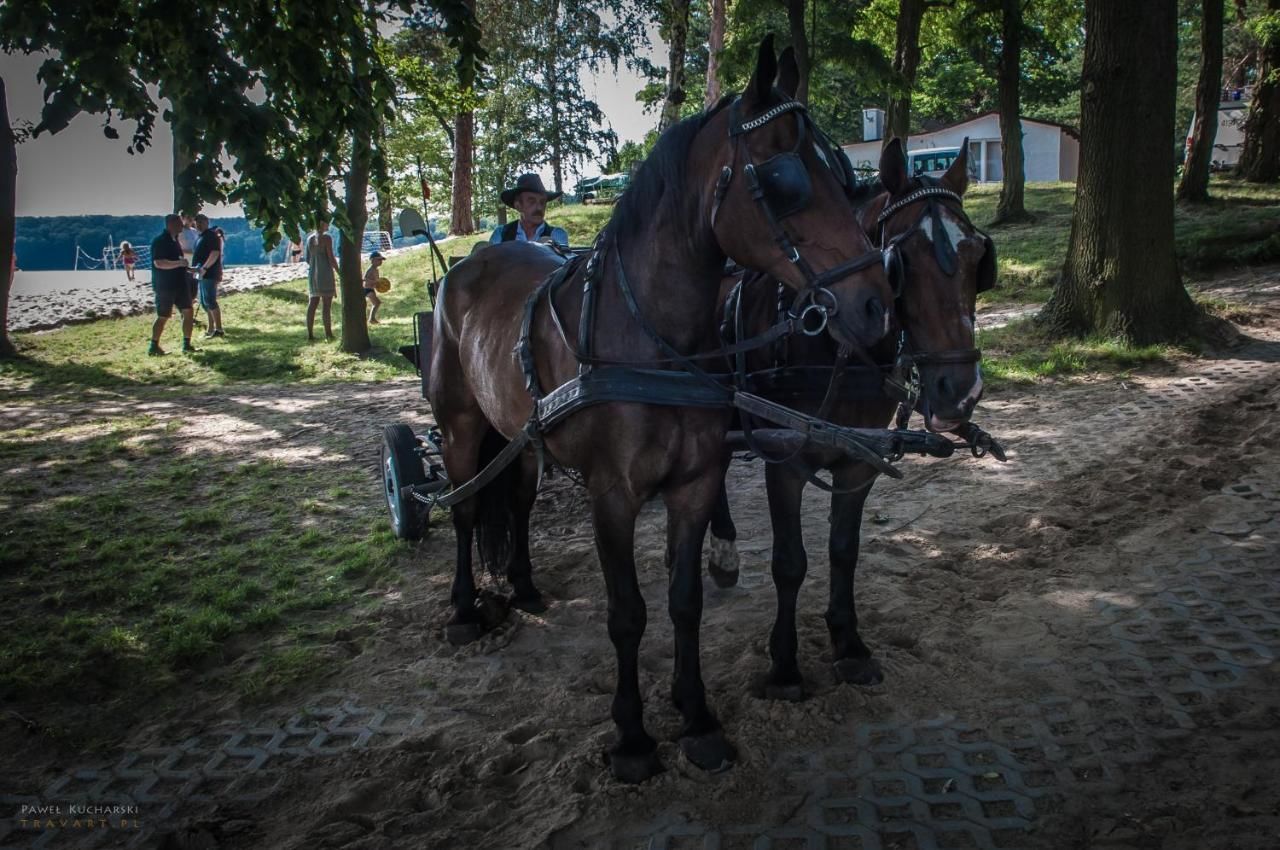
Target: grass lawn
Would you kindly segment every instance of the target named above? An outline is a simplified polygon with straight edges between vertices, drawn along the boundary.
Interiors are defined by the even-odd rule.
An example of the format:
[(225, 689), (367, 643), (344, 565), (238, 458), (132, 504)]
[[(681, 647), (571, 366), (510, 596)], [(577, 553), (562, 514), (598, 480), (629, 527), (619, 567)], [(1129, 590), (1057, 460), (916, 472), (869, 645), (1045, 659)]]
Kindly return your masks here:
[[(227, 339), (202, 342), (195, 356), (145, 357), (151, 317), (112, 319), (16, 337), (23, 358), (0, 363), (0, 611), (7, 628), (0, 650), (0, 699), (43, 726), (46, 733), (83, 747), (93, 745), (69, 722), (85, 703), (110, 707), (123, 725), (196, 671), (221, 691), (254, 700), (341, 666), (335, 643), (359, 634), (383, 592), (425, 566), (390, 533), (371, 464), (352, 447), (376, 445), (376, 414), (336, 409), (387, 381), (411, 403), (418, 391), (411, 366), (395, 350), (412, 339), (412, 315), (426, 307), (425, 283), (432, 277), (432, 255), (423, 249), (389, 259), (382, 268), (394, 283), (371, 335), (375, 349), (361, 357), (341, 353), (335, 343), (305, 343), (305, 283), (296, 281), (223, 298)], [(1214, 178), (1215, 204), (1177, 213), (1177, 250), (1189, 269), (1280, 258), (1280, 190)], [(1128, 349), (1106, 340), (1064, 342), (1046, 339), (1026, 320), (980, 334), (991, 384), (1006, 386), (1065, 375), (1122, 372), (1189, 354), (1166, 348)], [(1037, 305), (1048, 296), (1067, 244), (1074, 185), (1031, 184), (1026, 197), (1036, 222), (993, 230), (1000, 256), (1000, 287), (981, 299), (986, 306)], [(590, 245), (611, 207), (553, 207), (548, 218), (569, 231), (572, 245)], [(979, 227), (992, 219), (999, 187), (975, 186), (966, 205)], [(307, 413), (285, 410), (285, 402), (308, 392), (328, 395)], [(464, 256), (484, 234), (442, 243), (445, 256)], [(342, 394), (351, 382), (365, 382), (356, 393)]]

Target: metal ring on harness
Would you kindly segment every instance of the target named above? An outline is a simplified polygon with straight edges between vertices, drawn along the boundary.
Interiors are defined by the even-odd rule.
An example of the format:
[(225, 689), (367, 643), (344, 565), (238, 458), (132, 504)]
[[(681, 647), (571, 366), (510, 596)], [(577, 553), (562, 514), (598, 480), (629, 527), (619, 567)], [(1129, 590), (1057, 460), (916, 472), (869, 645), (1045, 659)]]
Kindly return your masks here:
[[(821, 305), (815, 303), (811, 303), (802, 310), (799, 317), (800, 325), (802, 333), (808, 336), (816, 336), (825, 331), (828, 322), (829, 314), (826, 308)], [(815, 312), (819, 317), (819, 323), (815, 326), (811, 327), (807, 317)]]

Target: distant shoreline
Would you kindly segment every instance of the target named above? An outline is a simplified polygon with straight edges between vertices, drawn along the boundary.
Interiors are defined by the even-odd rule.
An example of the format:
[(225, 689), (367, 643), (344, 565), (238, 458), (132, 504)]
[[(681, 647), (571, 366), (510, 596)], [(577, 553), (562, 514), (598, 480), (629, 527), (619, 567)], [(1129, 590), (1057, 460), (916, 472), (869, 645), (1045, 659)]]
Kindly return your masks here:
[[(136, 282), (129, 282), (123, 270), (108, 271), (60, 271), (18, 272), (10, 295), (9, 333), (50, 331), (69, 325), (99, 320), (147, 314), (155, 310), (150, 270), (135, 271)], [(284, 282), (307, 278), (306, 264), (280, 264), (276, 265), (238, 265), (226, 269), (219, 294), (230, 294), (253, 290)], [(418, 245), (383, 252), (389, 256), (416, 250), (424, 246)]]

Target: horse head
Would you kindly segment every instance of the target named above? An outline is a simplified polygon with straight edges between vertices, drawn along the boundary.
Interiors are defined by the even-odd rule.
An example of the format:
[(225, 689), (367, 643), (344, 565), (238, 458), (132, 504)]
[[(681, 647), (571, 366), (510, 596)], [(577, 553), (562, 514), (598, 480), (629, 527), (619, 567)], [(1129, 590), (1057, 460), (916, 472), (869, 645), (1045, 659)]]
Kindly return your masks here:
[(976, 295), (995, 286), (996, 252), (991, 239), (973, 225), (963, 208), (962, 199), (968, 184), (968, 143), (966, 139), (956, 160), (940, 179), (908, 175), (906, 157), (900, 140), (893, 139), (883, 148), (880, 165), (880, 183), (883, 189), (860, 208), (860, 223), (876, 236), (890, 260), (895, 291), (895, 319), (902, 334), (901, 362), (919, 369), (921, 388), (920, 409), (930, 430), (948, 432), (968, 420), (983, 391), (979, 352), (975, 340)]
[(792, 312), (810, 336), (826, 330), (845, 347), (871, 347), (889, 331), (893, 296), (880, 251), (874, 248), (850, 205), (848, 195), (856, 181), (847, 160), (816, 125), (803, 105), (794, 99), (798, 75), (792, 49), (775, 58), (771, 35), (760, 46), (756, 69), (745, 91), (707, 123), (719, 131), (704, 134), (693, 154), (722, 164), (708, 169), (703, 198), (711, 205), (710, 224), (720, 250), (743, 266), (769, 274), (798, 292)]

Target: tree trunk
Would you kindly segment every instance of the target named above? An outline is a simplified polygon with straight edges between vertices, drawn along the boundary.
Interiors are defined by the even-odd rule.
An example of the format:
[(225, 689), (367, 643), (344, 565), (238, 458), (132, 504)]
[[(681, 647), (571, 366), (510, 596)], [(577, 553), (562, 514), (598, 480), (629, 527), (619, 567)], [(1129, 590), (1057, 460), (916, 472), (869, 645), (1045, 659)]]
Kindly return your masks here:
[(558, 89), (558, 75), (559, 43), (558, 0), (552, 0), (548, 22), (549, 26), (547, 44), (545, 55), (545, 80), (550, 109), (549, 139), (551, 143), (551, 160), (554, 187), (553, 192), (563, 192), (563, 144), (560, 111), (560, 97)]
[(12, 129), (7, 108), (7, 98), (4, 80), (0, 76), (0, 357), (10, 357), (16, 355), (16, 349), (8, 333), (8, 317), (10, 294), (12, 288), (15, 244), (17, 159), (16, 154), (17, 139)]
[(1210, 167), (1218, 122), (1218, 109), (1221, 98), (1221, 88), (1223, 57), (1223, 29), (1224, 15), (1223, 0), (1203, 0), (1202, 30), (1201, 34), (1202, 58), (1196, 93), (1196, 108), (1191, 140), (1186, 155), (1183, 172), (1175, 195), (1179, 201), (1190, 203), (1204, 203), (1209, 200), (1208, 189)]
[(802, 103), (807, 104), (808, 85), (811, 63), (809, 40), (805, 30), (805, 14), (806, 0), (786, 0), (787, 12), (791, 38), (798, 69), (798, 82), (795, 99)]
[(909, 135), (911, 102), (911, 94), (920, 57), (919, 35), (923, 17), (926, 10), (925, 0), (900, 0), (896, 32), (895, 52), (892, 66), (897, 76), (896, 85), (900, 87), (898, 91), (891, 94), (886, 111), (886, 132), (884, 138), (885, 145), (894, 137), (901, 138), (905, 142)]
[(1022, 0), (1002, 0), (1002, 47), (998, 61), (998, 89), (1002, 150), (1003, 180), (994, 225), (1031, 220), (1024, 203), (1025, 177), (1023, 135), (1020, 120), (1020, 106), (1021, 42), (1023, 26)]
[(709, 54), (706, 85), (705, 107), (710, 108), (720, 99), (720, 83), (718, 77), (719, 54), (724, 48), (725, 25), (725, 0), (711, 0), (711, 24), (709, 42)]
[(685, 86), (685, 62), (690, 0), (667, 0), (666, 6), (669, 15), (667, 35), (669, 47), (669, 65), (666, 95), (658, 128), (660, 133), (680, 120), (681, 107), (686, 97)]
[(472, 181), (474, 146), (474, 112), (462, 112), (456, 116), (454, 139), (454, 158), (452, 178), (450, 235), (468, 235), (475, 232), (472, 208)]
[(339, 266), (341, 283), (342, 316), (341, 347), (344, 352), (359, 353), (367, 351), (371, 345), (368, 330), (361, 263), (361, 251), (363, 235), (367, 220), (366, 202), (369, 185), (370, 170), (369, 163), (371, 148), (370, 138), (353, 138), (353, 153), (351, 166), (347, 176), (345, 203), (350, 228), (341, 230)]
[(1257, 79), (1245, 125), (1245, 139), (1238, 172), (1249, 182), (1275, 182), (1280, 179), (1280, 0), (1269, 0), (1267, 9), (1273, 20), (1272, 25), (1262, 29), (1271, 36), (1259, 49), (1261, 59)]
[(172, 153), (173, 157), (173, 211), (182, 215), (194, 215), (199, 212), (198, 206), (191, 197), (190, 192), (182, 188), (180, 176), (193, 162), (193, 157), (189, 149), (179, 141), (177, 128), (171, 126), (173, 137)]
[(1060, 281), (1040, 317), (1054, 331), (1077, 335), (1100, 334), (1119, 337), (1134, 345), (1182, 340), (1195, 333), (1199, 312), (1181, 283), (1174, 248), (1172, 181), (1174, 169), (1174, 108), (1176, 77), (1176, 0), (1149, 0), (1143, 3), (1085, 0), (1086, 40), (1082, 78), (1080, 171), (1067, 257)]

